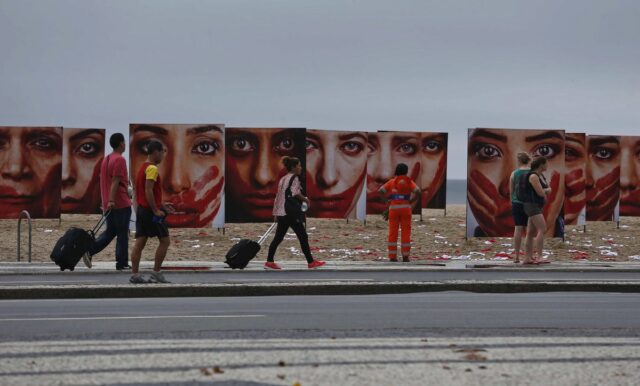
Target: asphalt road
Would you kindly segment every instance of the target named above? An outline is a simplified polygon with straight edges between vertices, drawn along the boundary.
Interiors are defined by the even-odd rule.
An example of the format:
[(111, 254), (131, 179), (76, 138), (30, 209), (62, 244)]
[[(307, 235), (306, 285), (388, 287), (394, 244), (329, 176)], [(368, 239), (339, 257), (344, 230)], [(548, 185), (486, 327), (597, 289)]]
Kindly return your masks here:
[[(492, 270), (428, 271), (422, 270), (410, 271), (351, 271), (329, 270), (299, 271), (243, 271), (222, 270), (218, 271), (166, 271), (166, 277), (173, 283), (183, 284), (204, 283), (256, 283), (283, 282), (287, 283), (304, 282), (356, 281), (361, 282), (405, 282), (460, 280), (494, 280), (565, 281), (640, 281), (640, 274), (636, 272), (596, 271), (575, 271), (503, 270)], [(0, 286), (58, 285), (81, 284), (95, 285), (104, 284), (127, 284), (130, 274), (126, 272), (67, 272), (36, 274), (10, 274), (0, 275)]]
[(343, 336), (358, 336), (369, 331), (376, 336), (417, 336), (430, 329), (446, 334), (447, 330), (485, 330), (552, 329), (556, 330), (597, 329), (640, 332), (640, 297), (636, 294), (572, 293), (484, 294), (445, 292), (422, 294), (360, 296), (294, 296), (215, 298), (82, 299), (56, 300), (12, 300), (0, 301), (0, 341), (92, 337), (111, 338), (133, 337), (139, 334), (146, 336), (189, 336), (195, 332), (224, 338), (227, 331), (233, 337), (261, 338), (282, 337), (292, 338), (309, 336), (309, 331), (319, 337), (336, 332)]
[(449, 385), (635, 385), (640, 383), (640, 298), (637, 294), (586, 293), (484, 294), (446, 292), (408, 295), (118, 299), (72, 300), (0, 300), (0, 384), (22, 385), (83, 384), (179, 385), (205, 382), (218, 385), (396, 385), (444, 384)]

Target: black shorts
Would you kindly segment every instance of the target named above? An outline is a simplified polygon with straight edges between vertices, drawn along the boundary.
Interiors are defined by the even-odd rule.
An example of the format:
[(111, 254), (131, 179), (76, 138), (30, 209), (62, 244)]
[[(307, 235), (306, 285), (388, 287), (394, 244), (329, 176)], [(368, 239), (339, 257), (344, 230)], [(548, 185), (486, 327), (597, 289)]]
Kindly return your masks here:
[(527, 226), (528, 218), (528, 217), (524, 210), (524, 206), (522, 203), (512, 202), (512, 216), (514, 220), (515, 226)]
[(143, 237), (156, 237), (161, 238), (168, 237), (169, 235), (168, 227), (163, 218), (162, 222), (154, 221), (154, 215), (152, 211), (141, 206), (138, 206), (136, 212), (136, 231), (135, 236), (136, 238)]

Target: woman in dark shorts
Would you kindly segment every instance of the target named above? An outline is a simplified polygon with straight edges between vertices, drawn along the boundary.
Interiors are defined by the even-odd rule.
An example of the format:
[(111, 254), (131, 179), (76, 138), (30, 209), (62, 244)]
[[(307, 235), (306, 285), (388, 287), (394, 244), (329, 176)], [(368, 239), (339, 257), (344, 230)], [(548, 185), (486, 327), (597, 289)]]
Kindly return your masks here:
[(514, 263), (519, 263), (520, 252), (521, 250), (522, 234), (527, 225), (528, 217), (524, 211), (523, 203), (516, 197), (516, 185), (520, 179), (525, 177), (529, 171), (529, 165), (531, 158), (529, 154), (525, 152), (520, 152), (517, 154), (518, 164), (518, 168), (512, 172), (509, 183), (512, 209), (512, 215), (515, 227), (513, 236), (514, 240), (514, 252), (515, 254)]
[[(546, 224), (543, 213), (543, 209), (545, 202), (545, 198), (552, 192), (545, 178), (542, 173), (547, 170), (547, 159), (544, 157), (537, 157), (531, 163), (531, 167), (530, 171), (526, 176), (527, 180), (526, 187), (526, 194), (527, 200), (523, 202), (524, 211), (529, 218), (525, 246), (525, 259), (523, 264), (540, 264), (540, 258), (542, 254), (544, 238), (544, 234), (546, 230)], [(539, 256), (537, 260), (533, 258), (533, 250), (534, 244)]]

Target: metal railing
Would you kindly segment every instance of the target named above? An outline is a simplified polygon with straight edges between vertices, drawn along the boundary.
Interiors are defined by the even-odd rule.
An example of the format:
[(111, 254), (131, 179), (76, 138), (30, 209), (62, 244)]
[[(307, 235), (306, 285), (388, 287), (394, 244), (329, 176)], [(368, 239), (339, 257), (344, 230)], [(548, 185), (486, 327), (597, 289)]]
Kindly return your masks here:
[(17, 240), (17, 261), (20, 262), (21, 254), (21, 222), (23, 218), (23, 215), (26, 216), (28, 223), (28, 227), (29, 231), (28, 236), (28, 262), (31, 263), (32, 257), (32, 228), (31, 217), (28, 211), (24, 210), (20, 213), (18, 221)]

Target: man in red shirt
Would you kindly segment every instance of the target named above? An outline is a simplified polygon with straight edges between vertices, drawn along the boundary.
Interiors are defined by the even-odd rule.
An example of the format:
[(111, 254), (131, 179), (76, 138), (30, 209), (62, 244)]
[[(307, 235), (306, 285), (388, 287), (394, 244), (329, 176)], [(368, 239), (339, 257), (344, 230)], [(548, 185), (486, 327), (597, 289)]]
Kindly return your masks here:
[[(136, 212), (136, 239), (132, 253), (133, 276), (130, 278), (130, 282), (136, 284), (151, 282), (162, 283), (169, 283), (160, 271), (162, 263), (165, 258), (170, 242), (168, 228), (164, 217), (173, 210), (169, 205), (162, 206), (162, 184), (157, 165), (161, 163), (165, 156), (166, 151), (161, 142), (151, 139), (147, 144), (147, 160), (141, 166), (136, 176), (135, 185), (137, 207)], [(158, 237), (159, 243), (155, 255), (153, 271), (148, 282), (139, 273), (139, 266), (142, 252), (149, 237)]]
[(91, 269), (91, 257), (101, 251), (116, 237), (116, 246), (115, 253), (117, 270), (131, 269), (128, 262), (128, 237), (131, 212), (131, 202), (128, 191), (129, 183), (126, 161), (122, 155), (125, 150), (125, 139), (122, 133), (116, 133), (110, 136), (109, 142), (114, 151), (102, 161), (100, 173), (100, 184), (103, 212), (108, 212), (107, 219), (107, 230), (100, 235), (87, 253), (83, 257), (84, 264)]

